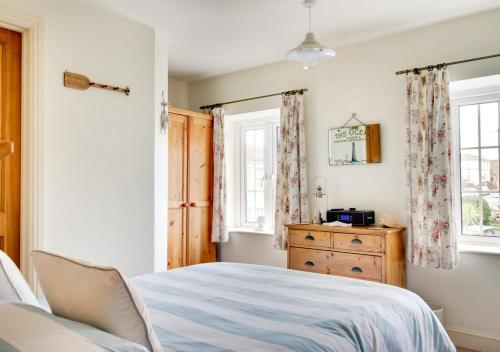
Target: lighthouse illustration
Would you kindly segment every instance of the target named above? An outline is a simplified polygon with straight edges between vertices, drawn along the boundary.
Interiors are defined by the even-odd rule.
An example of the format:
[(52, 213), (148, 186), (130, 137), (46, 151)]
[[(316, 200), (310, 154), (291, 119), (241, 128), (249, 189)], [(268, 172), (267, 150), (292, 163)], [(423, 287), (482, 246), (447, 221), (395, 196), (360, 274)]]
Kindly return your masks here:
[(359, 160), (357, 160), (356, 151), (356, 149), (355, 142), (352, 142), (352, 154), (351, 161), (352, 163), (359, 162)]

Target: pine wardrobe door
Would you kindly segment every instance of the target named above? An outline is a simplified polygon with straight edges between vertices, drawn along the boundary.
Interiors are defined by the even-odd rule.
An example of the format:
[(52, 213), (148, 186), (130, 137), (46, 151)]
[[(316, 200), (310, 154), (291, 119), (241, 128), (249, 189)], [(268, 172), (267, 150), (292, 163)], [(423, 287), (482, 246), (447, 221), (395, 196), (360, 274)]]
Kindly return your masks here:
[(186, 265), (185, 261), (185, 257), (187, 222), (187, 152), (188, 120), (187, 116), (169, 113), (170, 125), (168, 132), (168, 210), (168, 261), (167, 265), (168, 269), (172, 269)]
[(215, 261), (215, 244), (211, 242), (212, 214), (212, 191), (213, 163), (212, 159), (213, 121), (209, 115), (198, 115), (189, 117), (188, 128), (188, 217), (187, 256), (187, 265), (192, 265), (207, 262)]
[(20, 266), (20, 234), (21, 156), (21, 94), (22, 34), (6, 29), (0, 28), (0, 143), (2, 150), (0, 161), (0, 249), (6, 252), (16, 265)]

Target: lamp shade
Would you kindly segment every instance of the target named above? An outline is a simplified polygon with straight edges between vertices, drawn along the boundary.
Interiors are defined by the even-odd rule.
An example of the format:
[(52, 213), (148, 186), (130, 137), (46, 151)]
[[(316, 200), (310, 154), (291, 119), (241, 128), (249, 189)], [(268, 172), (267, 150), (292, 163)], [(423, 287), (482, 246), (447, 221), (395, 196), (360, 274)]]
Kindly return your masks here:
[(312, 69), (320, 62), (329, 60), (333, 58), (336, 54), (334, 50), (330, 48), (324, 46), (319, 43), (316, 39), (314, 33), (310, 32), (307, 33), (304, 41), (297, 47), (289, 51), (286, 56), (289, 60), (301, 63), (306, 70)]

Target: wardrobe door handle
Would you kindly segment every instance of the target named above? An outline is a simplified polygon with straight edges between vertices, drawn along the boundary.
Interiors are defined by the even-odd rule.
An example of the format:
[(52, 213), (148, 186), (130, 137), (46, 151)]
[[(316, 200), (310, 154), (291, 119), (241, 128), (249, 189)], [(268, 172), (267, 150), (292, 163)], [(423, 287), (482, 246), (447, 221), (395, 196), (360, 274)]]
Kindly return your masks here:
[(358, 245), (362, 244), (362, 241), (359, 239), (356, 238), (352, 240), (351, 243), (354, 244)]
[(310, 261), (306, 261), (305, 264), (305, 266), (311, 268), (315, 266), (314, 262)]
[(191, 202), (190, 205), (190, 207), (196, 207), (196, 202)]
[(357, 273), (361, 273), (364, 271), (359, 267), (353, 267), (351, 270), (352, 272)]
[(315, 240), (314, 236), (313, 236), (309, 234), (303, 239), (308, 240)]
[(184, 202), (180, 204), (180, 207), (183, 208), (187, 208), (187, 204), (188, 203)]

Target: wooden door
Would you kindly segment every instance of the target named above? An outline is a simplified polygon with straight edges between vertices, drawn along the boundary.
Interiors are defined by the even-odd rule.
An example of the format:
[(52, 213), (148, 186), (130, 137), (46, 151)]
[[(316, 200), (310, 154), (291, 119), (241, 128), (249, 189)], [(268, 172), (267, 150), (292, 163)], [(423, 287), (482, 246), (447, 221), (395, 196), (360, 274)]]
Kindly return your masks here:
[(188, 119), (186, 116), (170, 113), (169, 112), (170, 126), (168, 134), (168, 191), (169, 197), (168, 208), (168, 244), (167, 255), (168, 261), (167, 265), (168, 269), (180, 267), (185, 265), (186, 232), (187, 202), (187, 139)]
[(21, 164), (21, 63), (22, 37), (20, 33), (0, 28), (0, 140), (4, 143), (13, 144), (13, 153), (0, 160), (0, 237), (4, 237), (0, 243), (1, 249), (5, 251), (19, 267), (20, 261), (20, 186)]
[(187, 265), (191, 265), (201, 263), (215, 261), (215, 245), (211, 242), (212, 194), (212, 177), (213, 173), (212, 150), (212, 139), (213, 123), (211, 117), (201, 115), (189, 116), (188, 139), (188, 226), (187, 248), (186, 252), (187, 256)]

